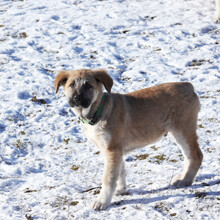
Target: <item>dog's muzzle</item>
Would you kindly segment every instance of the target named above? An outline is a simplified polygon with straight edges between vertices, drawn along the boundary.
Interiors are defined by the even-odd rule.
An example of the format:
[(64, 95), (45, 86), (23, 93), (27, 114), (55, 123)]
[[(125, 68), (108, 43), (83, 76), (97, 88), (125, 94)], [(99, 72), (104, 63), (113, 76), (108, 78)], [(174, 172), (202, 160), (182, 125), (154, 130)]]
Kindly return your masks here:
[(90, 104), (90, 102), (91, 101), (87, 100), (80, 95), (75, 95), (70, 99), (69, 100), (69, 105), (72, 107), (79, 107), (88, 108)]

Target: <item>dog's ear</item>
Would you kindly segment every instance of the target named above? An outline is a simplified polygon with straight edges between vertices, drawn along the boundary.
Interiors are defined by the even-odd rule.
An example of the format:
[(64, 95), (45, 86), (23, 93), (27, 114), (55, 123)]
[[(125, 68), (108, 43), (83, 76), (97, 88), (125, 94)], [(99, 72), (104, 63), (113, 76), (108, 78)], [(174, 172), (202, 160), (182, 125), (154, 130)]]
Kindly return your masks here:
[(54, 85), (56, 93), (58, 92), (60, 86), (64, 86), (66, 83), (69, 76), (68, 72), (66, 71), (62, 71), (56, 76), (55, 80)]
[(106, 90), (110, 93), (111, 93), (111, 89), (113, 85), (113, 81), (109, 74), (104, 70), (100, 69), (95, 71), (94, 70), (93, 75), (96, 80), (101, 82), (104, 86)]

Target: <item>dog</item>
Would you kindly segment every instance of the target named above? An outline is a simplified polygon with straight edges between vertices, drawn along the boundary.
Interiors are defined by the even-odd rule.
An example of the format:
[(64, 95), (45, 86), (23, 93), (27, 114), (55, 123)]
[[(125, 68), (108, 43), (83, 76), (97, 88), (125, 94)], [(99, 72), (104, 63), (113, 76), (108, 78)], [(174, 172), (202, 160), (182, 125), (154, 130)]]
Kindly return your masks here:
[[(82, 123), (84, 131), (89, 139), (99, 148), (105, 159), (104, 172), (102, 182), (102, 187), (99, 195), (92, 205), (95, 210), (102, 210), (107, 208), (111, 203), (114, 192), (118, 195), (126, 193), (125, 169), (123, 159), (123, 155), (131, 151), (153, 143), (158, 140), (169, 132), (173, 135), (179, 145), (184, 155), (184, 159), (185, 163), (183, 172), (174, 177), (171, 184), (177, 187), (183, 187), (191, 185), (203, 160), (203, 155), (198, 145), (196, 132), (197, 124), (197, 118), (200, 107), (200, 103), (198, 97), (195, 93), (192, 84), (186, 82), (166, 83), (126, 94), (119, 94), (111, 93), (111, 89), (113, 85), (113, 81), (109, 74), (104, 70), (96, 70), (82, 69), (71, 71), (61, 71), (56, 77), (54, 85), (57, 94), (60, 86), (64, 86), (64, 92), (73, 111), (80, 119)], [(103, 93), (103, 85), (107, 91), (107, 93)]]

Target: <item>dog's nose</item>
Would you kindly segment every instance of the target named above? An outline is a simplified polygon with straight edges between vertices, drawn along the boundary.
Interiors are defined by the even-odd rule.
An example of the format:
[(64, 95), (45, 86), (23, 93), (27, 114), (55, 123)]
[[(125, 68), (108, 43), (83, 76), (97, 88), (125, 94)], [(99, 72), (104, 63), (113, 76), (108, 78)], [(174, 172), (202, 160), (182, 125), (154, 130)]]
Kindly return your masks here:
[(81, 99), (80, 95), (75, 95), (74, 97), (74, 101), (77, 103), (81, 101)]

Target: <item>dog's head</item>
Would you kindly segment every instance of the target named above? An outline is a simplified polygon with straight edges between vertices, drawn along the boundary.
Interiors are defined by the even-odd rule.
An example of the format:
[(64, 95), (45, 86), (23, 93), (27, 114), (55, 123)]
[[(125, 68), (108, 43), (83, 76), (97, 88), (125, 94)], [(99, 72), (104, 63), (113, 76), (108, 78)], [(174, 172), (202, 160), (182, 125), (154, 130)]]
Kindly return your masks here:
[(95, 70), (81, 69), (83, 70), (67, 71), (61, 71), (56, 77), (54, 85), (55, 86), (56, 94), (58, 91), (60, 86), (64, 86), (64, 91), (69, 103), (72, 108), (88, 108), (94, 102), (95, 102), (98, 97), (102, 96), (102, 86), (103, 84), (105, 88), (110, 94), (113, 83), (113, 79), (109, 76), (105, 70)]

